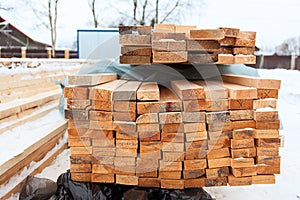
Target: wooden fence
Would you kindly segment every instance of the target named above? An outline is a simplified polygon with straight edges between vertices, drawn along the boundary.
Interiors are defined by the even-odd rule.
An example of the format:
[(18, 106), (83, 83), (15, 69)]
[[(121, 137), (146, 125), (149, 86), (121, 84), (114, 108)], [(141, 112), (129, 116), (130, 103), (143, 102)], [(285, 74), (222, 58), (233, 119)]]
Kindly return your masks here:
[(66, 59), (70, 58), (70, 59), (74, 58), (78, 58), (78, 53), (77, 51), (69, 50), (56, 50), (55, 53), (55, 57), (52, 56), (52, 52), (51, 49), (36, 49), (16, 48), (0, 48), (0, 58), (14, 58), (12, 57), (19, 58), (66, 58)]

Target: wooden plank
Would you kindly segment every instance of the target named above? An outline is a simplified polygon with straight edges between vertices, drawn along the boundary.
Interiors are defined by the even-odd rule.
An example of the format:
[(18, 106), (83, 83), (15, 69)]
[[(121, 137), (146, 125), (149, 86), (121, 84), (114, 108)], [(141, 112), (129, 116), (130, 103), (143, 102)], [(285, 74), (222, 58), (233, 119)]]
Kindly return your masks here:
[(219, 168), (224, 167), (231, 166), (231, 159), (229, 158), (218, 158), (216, 159), (207, 159), (209, 169), (210, 168)]
[(234, 158), (252, 158), (256, 157), (256, 148), (245, 148), (243, 149), (231, 149), (231, 157)]
[(174, 81), (171, 81), (171, 86), (172, 88), (179, 97), (179, 98), (183, 100), (200, 99), (205, 99), (205, 97), (204, 88), (201, 86), (189, 81), (185, 80), (178, 80)]
[(137, 186), (139, 183), (139, 178), (137, 176), (121, 175), (116, 175), (116, 180), (114, 181), (118, 184), (125, 185), (130, 185)]
[(269, 148), (276, 147), (280, 147), (280, 145), (281, 141), (279, 137), (275, 138), (260, 138), (255, 140), (255, 143), (257, 147), (264, 147), (268, 148), (271, 147)]
[(182, 105), (180, 100), (170, 89), (163, 87), (161, 87), (160, 90), (160, 112), (171, 112), (182, 111)]
[(141, 153), (146, 153), (150, 152), (150, 153), (154, 152), (154, 154), (156, 154), (155, 151), (161, 151), (162, 145), (162, 143), (160, 142), (156, 142), (152, 141), (150, 142), (140, 142), (140, 153), (143, 154)]
[(228, 89), (224, 87), (223, 82), (219, 81), (214, 81), (209, 80), (205, 81), (195, 81), (193, 82), (203, 87), (205, 92), (206, 99), (227, 99), (228, 97)]
[(92, 172), (92, 168), (91, 164), (72, 164), (71, 162), (70, 167), (70, 171), (71, 173), (76, 172), (81, 173), (79, 172), (84, 173)]
[(109, 100), (109, 101), (93, 100), (92, 101), (91, 99), (92, 109), (96, 110), (105, 111), (113, 111), (113, 102)]
[(234, 130), (239, 129), (252, 128), (256, 128), (256, 121), (254, 120), (246, 120), (242, 121), (232, 121), (231, 123), (233, 131)]
[(209, 124), (215, 123), (218, 122), (229, 122), (230, 120), (230, 113), (227, 111), (222, 111), (220, 112), (207, 112), (206, 115), (206, 123)]
[(224, 82), (224, 87), (228, 89), (229, 93), (229, 98), (232, 99), (257, 99), (257, 89), (253, 87), (250, 87), (239, 85), (226, 82)]
[(83, 110), (90, 106), (91, 104), (90, 100), (89, 99), (83, 100), (79, 100), (67, 99), (67, 108), (70, 109), (83, 109)]
[(252, 183), (252, 179), (251, 175), (250, 177), (241, 177), (237, 178), (233, 176), (228, 176), (228, 184), (231, 186), (244, 186), (251, 185)]
[(114, 101), (113, 104), (113, 110), (117, 112), (121, 112), (136, 111), (136, 101)]
[(257, 174), (260, 175), (267, 175), (280, 174), (281, 172), (280, 165), (272, 165), (258, 164), (257, 167)]
[(89, 119), (95, 121), (112, 121), (113, 117), (111, 112), (102, 111), (90, 110), (89, 115)]
[(232, 129), (232, 123), (230, 122), (218, 122), (220, 123), (208, 124), (207, 128), (208, 132), (212, 132), (227, 131), (231, 131)]
[(93, 173), (91, 177), (91, 182), (96, 183), (114, 183), (115, 181), (115, 175), (113, 174), (103, 174)]
[(227, 177), (220, 177), (216, 178), (206, 178), (205, 181), (205, 187), (209, 187), (220, 186), (227, 186)]
[(279, 130), (277, 129), (264, 129), (266, 130), (260, 129), (262, 130), (256, 130), (255, 133), (254, 137), (257, 138), (279, 138)]
[(130, 34), (126, 34), (124, 35), (119, 35), (119, 42), (121, 45), (136, 46), (151, 46), (151, 35), (138, 35)]
[(256, 32), (250, 31), (240, 31), (237, 36), (239, 38), (247, 39), (254, 40), (256, 39)]
[(218, 57), (218, 61), (214, 64), (233, 64), (235, 63), (234, 59), (235, 61), (234, 55), (228, 54), (219, 54)]
[(18, 174), (18, 172), (33, 161), (39, 161), (46, 153), (44, 152), (50, 151), (50, 149), (54, 148), (55, 145), (61, 137), (65, 132), (67, 125), (65, 121), (58, 123), (57, 126), (50, 130), (46, 135), (46, 136), (42, 138), (38, 141), (26, 149), (22, 153), (7, 161), (3, 164), (0, 167), (0, 184), (3, 184), (13, 176), (13, 175)]
[(115, 139), (111, 140), (107, 139), (93, 139), (92, 142), (92, 146), (94, 147), (109, 148), (113, 148), (115, 145)]
[(152, 48), (149, 46), (121, 46), (121, 54), (124, 56), (140, 56), (151, 57), (152, 53)]
[(230, 172), (229, 171), (229, 167), (220, 167), (222, 168), (218, 168), (206, 169), (206, 178), (210, 179), (214, 179), (220, 177), (225, 177), (229, 176)]
[(183, 161), (184, 159), (184, 155), (185, 157), (184, 153), (180, 152), (170, 152), (164, 151), (163, 154), (163, 161), (170, 162), (179, 161)]
[(71, 173), (71, 179), (72, 181), (85, 182), (91, 182), (92, 178), (91, 179), (92, 173)]
[(279, 116), (278, 118), (278, 111), (274, 110), (275, 109), (271, 109), (267, 108), (266, 111), (264, 107), (263, 109), (259, 109), (255, 111), (254, 112), (254, 120), (259, 121), (278, 120)]
[(257, 147), (257, 156), (279, 156), (279, 147)]
[(160, 125), (158, 124), (138, 124), (137, 127), (137, 131), (140, 132), (156, 132), (160, 131)]
[(225, 32), (223, 30), (219, 29), (200, 29), (190, 30), (190, 38), (196, 40), (219, 40), (224, 38), (225, 36)]
[(237, 38), (235, 42), (234, 46), (239, 47), (253, 47), (255, 46), (255, 42), (257, 41), (254, 40), (241, 38)]
[(150, 26), (119, 26), (119, 34), (123, 34), (121, 35), (128, 34), (132, 34), (137, 33), (141, 35), (150, 35), (152, 31), (152, 27)]
[(186, 51), (186, 41), (182, 40), (183, 41), (172, 41), (166, 40), (168, 41), (161, 40), (163, 41), (152, 41), (152, 51), (175, 51), (173, 52), (180, 51)]
[(219, 41), (221, 46), (234, 46), (236, 42), (237, 37), (236, 39), (236, 37), (231, 37), (225, 36), (224, 38)]
[(167, 133), (183, 133), (184, 131), (184, 124), (180, 123), (178, 124), (165, 124), (161, 126), (161, 130), (162, 134)]
[(137, 149), (131, 148), (133, 149), (127, 148), (118, 148), (117, 147), (115, 156), (118, 157), (137, 157)]
[(190, 142), (202, 140), (207, 140), (208, 138), (207, 132), (205, 131), (201, 131), (203, 132), (199, 132), (187, 133), (185, 134), (186, 142)]
[(65, 109), (64, 112), (65, 119), (83, 120), (88, 120), (89, 110), (73, 110)]
[(74, 147), (70, 149), (70, 153), (71, 157), (73, 155), (79, 155), (77, 154), (83, 155), (87, 155), (92, 154), (93, 149), (91, 148), (93, 147)]
[(225, 32), (225, 36), (228, 37), (237, 37), (240, 31), (240, 29), (236, 28), (222, 27), (218, 28), (221, 29)]
[(202, 141), (186, 142), (185, 143), (185, 148), (186, 152), (190, 151), (199, 150), (197, 151), (207, 150), (208, 148), (208, 141), (204, 140)]
[(258, 94), (258, 99), (260, 99), (273, 98), (278, 99), (279, 90), (277, 89), (259, 89), (257, 90)]
[(238, 158), (234, 159), (231, 159), (231, 167), (233, 168), (237, 168), (252, 167), (254, 166), (254, 158)]
[(273, 98), (269, 98), (265, 99), (261, 99), (255, 100), (253, 102), (253, 109), (254, 109), (267, 108), (267, 107), (275, 109), (277, 108), (277, 99)]
[(281, 80), (274, 79), (270, 79), (259, 77), (254, 77), (242, 75), (224, 74), (222, 76), (223, 81), (224, 81), (237, 84), (255, 88), (260, 89), (280, 89)]
[(254, 139), (232, 139), (231, 142), (231, 148), (234, 149), (249, 148), (255, 147), (254, 143)]
[(241, 129), (233, 130), (232, 134), (233, 138), (233, 139), (237, 140), (248, 139), (253, 139), (256, 133), (256, 130), (252, 128), (248, 128), (244, 129)]
[(98, 74), (83, 74), (69, 75), (68, 78), (68, 85), (87, 86), (91, 86), (101, 84), (112, 81), (117, 79), (117, 74), (113, 73), (102, 73)]
[(113, 119), (116, 121), (120, 121), (135, 122), (136, 120), (136, 111), (131, 111), (127, 112), (113, 112)]
[(153, 171), (158, 169), (159, 167), (158, 159), (150, 158), (142, 158), (138, 157), (136, 161), (136, 165), (137, 169), (141, 169), (139, 170), (145, 172), (146, 170)]
[(184, 63), (188, 61), (187, 51), (180, 51), (176, 52), (174, 51), (166, 52), (162, 52), (154, 51), (153, 54), (153, 63)]
[(91, 146), (91, 142), (90, 138), (84, 138), (76, 139), (72, 139), (68, 138), (68, 146), (71, 147), (80, 147)]
[(199, 122), (205, 122), (205, 112), (182, 112), (182, 118), (183, 122), (189, 123), (193, 123), (194, 121), (194, 123)]
[(207, 152), (207, 150), (203, 150), (199, 148), (197, 149), (190, 149), (192, 150), (187, 149), (184, 156), (185, 156), (185, 160), (190, 160), (201, 159), (206, 158)]
[(217, 52), (220, 47), (220, 45), (219, 41), (215, 40), (187, 40), (187, 51), (196, 51), (213, 52)]
[(171, 142), (174, 143), (183, 143), (185, 141), (185, 137), (184, 133), (163, 133), (161, 136), (161, 141), (165, 143)]
[(165, 39), (179, 41), (186, 40), (186, 36), (185, 33), (179, 33), (157, 32), (153, 32), (152, 35), (152, 41), (160, 41), (160, 40), (164, 41)]
[(155, 131), (157, 132), (141, 132), (137, 133), (139, 134), (139, 140), (142, 141), (146, 141), (144, 142), (151, 141), (160, 141), (161, 139), (161, 135), (160, 131)]
[(219, 54), (233, 54), (233, 47), (229, 46), (221, 46), (219, 50)]
[(280, 129), (280, 120), (277, 119), (277, 120), (260, 121), (256, 121), (256, 129), (264, 130), (269, 129)]
[(184, 169), (187, 170), (202, 169), (208, 168), (207, 167), (207, 163), (206, 159), (200, 159), (198, 160), (185, 160), (183, 164), (184, 165)]
[(123, 55), (119, 57), (120, 63), (121, 64), (140, 65), (149, 64), (151, 64), (151, 57), (149, 56), (127, 56)]
[(205, 178), (196, 178), (194, 179), (190, 179), (184, 180), (184, 188), (196, 188), (205, 187)]
[(121, 85), (120, 86), (115, 88), (113, 92), (113, 99), (114, 101), (118, 100), (122, 101), (120, 100), (128, 101), (132, 100), (136, 100), (136, 93), (141, 83), (142, 82), (134, 81), (129, 81)]
[(66, 86), (64, 89), (64, 97), (70, 99), (83, 100), (87, 100), (88, 98), (89, 92), (87, 87), (70, 86)]
[(183, 124), (184, 130), (184, 132), (187, 133), (202, 132), (206, 131), (206, 124), (204, 123), (185, 123)]
[(182, 162), (168, 162), (160, 160), (159, 163), (159, 170), (162, 171), (170, 172), (171, 171), (182, 171), (183, 167), (182, 166)]
[(208, 134), (210, 140), (216, 140), (220, 138), (232, 138), (232, 131), (230, 130), (225, 131), (219, 130), (221, 131), (209, 131)]
[(121, 85), (126, 83), (128, 81), (122, 80), (116, 80), (111, 82), (102, 84), (97, 86), (91, 87), (89, 89), (89, 99), (95, 100), (106, 101), (112, 101), (113, 99), (113, 93), (115, 89), (121, 86)]
[(229, 110), (252, 110), (253, 108), (253, 99), (231, 99), (227, 100), (229, 101)]
[(183, 170), (183, 179), (193, 179), (203, 177), (201, 176), (205, 175), (205, 169), (194, 169), (190, 170)]
[(167, 151), (178, 152), (184, 152), (184, 143), (168, 142), (163, 142), (162, 145), (162, 149), (163, 153), (165, 151), (169, 152)]
[(275, 182), (275, 175), (255, 175), (257, 176), (252, 176), (252, 184), (275, 184), (276, 180)]
[(184, 180), (172, 180), (162, 179), (161, 182), (161, 188), (166, 189), (184, 189)]
[(169, 124), (180, 123), (184, 122), (182, 120), (182, 113), (180, 112), (169, 112), (165, 113), (159, 113), (159, 123), (162, 124)]
[(182, 171), (159, 171), (159, 178), (164, 179), (178, 180), (181, 179), (181, 175)]
[(221, 158), (230, 157), (230, 153), (229, 148), (223, 148), (219, 149), (213, 149), (208, 152), (207, 157), (208, 159), (212, 159)]
[(138, 141), (137, 139), (133, 140), (128, 140), (116, 139), (116, 147), (120, 149), (137, 149), (138, 147)]
[(119, 121), (115, 121), (113, 122), (114, 130), (121, 132), (123, 132), (129, 134), (135, 134), (137, 131), (137, 126), (135, 122), (131, 122)]
[(154, 24), (154, 32), (167, 33), (175, 33), (176, 31), (176, 25), (174, 24)]
[(189, 100), (183, 101), (183, 105), (185, 113), (186, 112), (191, 112), (204, 111), (204, 110), (209, 112), (220, 111), (224, 111), (228, 110), (228, 100), (226, 99), (219, 99), (217, 100), (207, 99), (205, 100)]
[(114, 130), (113, 122), (111, 121), (90, 121), (90, 129), (95, 130)]
[(230, 112), (230, 119), (233, 121), (248, 120), (253, 120), (254, 118), (254, 111), (252, 110), (233, 110), (231, 111)]
[(243, 55), (254, 55), (255, 51), (255, 48), (253, 47), (234, 47), (233, 50), (233, 54), (236, 55), (242, 54)]
[(159, 121), (158, 120), (158, 114), (156, 113), (149, 113), (141, 115), (136, 119), (136, 123), (139, 124), (149, 124), (156, 123), (156, 125)]
[(209, 150), (215, 149), (219, 149), (226, 148), (230, 147), (231, 143), (231, 141), (229, 137), (227, 136), (223, 136), (225, 137), (220, 137), (216, 139), (212, 139), (208, 140), (208, 146)]
[(160, 188), (160, 179), (158, 178), (139, 178), (138, 182), (138, 186), (141, 187), (149, 187)]
[(92, 158), (92, 156), (90, 155), (82, 155), (78, 154), (80, 155), (70, 155), (70, 163), (75, 164), (91, 164)]
[(234, 177), (242, 177), (253, 176), (257, 175), (257, 167), (255, 166), (251, 167), (247, 167), (239, 168), (231, 168), (231, 171)]
[(140, 178), (154, 178), (158, 177), (158, 172), (157, 170), (153, 171), (149, 170), (150, 171), (141, 171), (138, 169), (136, 169), (136, 176), (138, 176)]
[(160, 95), (158, 86), (157, 82), (143, 82), (137, 91), (137, 100), (142, 101), (158, 101), (160, 99)]
[(197, 26), (182, 25), (176, 25), (175, 28), (175, 32), (178, 33), (185, 33), (186, 38), (189, 38), (190, 36), (190, 30), (197, 28), (195, 27)]
[(114, 166), (117, 167), (121, 167), (136, 166), (136, 158), (134, 157), (115, 157), (114, 162)]
[(214, 52), (210, 53), (202, 52), (189, 52), (188, 55), (188, 62), (192, 64), (204, 64), (215, 63), (218, 59), (218, 54)]

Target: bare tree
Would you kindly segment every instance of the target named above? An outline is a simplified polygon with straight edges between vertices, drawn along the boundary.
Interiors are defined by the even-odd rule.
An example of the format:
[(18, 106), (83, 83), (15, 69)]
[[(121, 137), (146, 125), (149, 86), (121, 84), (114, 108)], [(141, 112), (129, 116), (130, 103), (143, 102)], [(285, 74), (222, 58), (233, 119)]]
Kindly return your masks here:
[(300, 55), (300, 35), (299, 37), (295, 37), (287, 39), (281, 44), (276, 47), (276, 54), (281, 55)]
[(29, 7), (31, 8), (37, 19), (39, 19), (40, 23), (41, 24), (37, 24), (38, 27), (42, 26), (49, 30), (50, 30), (50, 34), (52, 49), (52, 56), (55, 57), (56, 44), (57, 40), (57, 28), (58, 8), (58, 4), (59, 0), (47, 0), (47, 4), (43, 3), (46, 1), (40, 1), (39, 0), (40, 4), (36, 4), (37, 2), (32, 3), (32, 1), (28, 0), (26, 2)]
[[(51, 37), (52, 47), (53, 51), (52, 52), (52, 56), (55, 57), (56, 44), (57, 38), (57, 26), (58, 2), (60, 0), (48, 0), (48, 15), (50, 27)], [(54, 7), (54, 8), (52, 7), (53, 5)]]
[(99, 25), (98, 16), (97, 18), (96, 9), (96, 0), (88, 0), (88, 3), (92, 13), (93, 19), (93, 23), (95, 28), (97, 28)]
[(137, 8), (138, 4), (137, 6), (137, 0), (133, 0), (133, 24), (136, 25), (137, 23), (137, 17), (136, 19), (137, 12)]

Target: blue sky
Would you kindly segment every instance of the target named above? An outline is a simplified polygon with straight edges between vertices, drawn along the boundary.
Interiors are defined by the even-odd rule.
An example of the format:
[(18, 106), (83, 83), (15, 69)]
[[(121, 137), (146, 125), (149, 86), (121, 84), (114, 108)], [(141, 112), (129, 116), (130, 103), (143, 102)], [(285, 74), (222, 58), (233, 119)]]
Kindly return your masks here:
[[(205, 4), (201, 9), (197, 10), (193, 9), (185, 12), (184, 24), (196, 25), (200, 28), (217, 28), (221, 26), (233, 27), (237, 27), (243, 30), (248, 30), (257, 31), (257, 46), (275, 46), (279, 44), (285, 39), (291, 37), (300, 36), (300, 14), (298, 14), (300, 9), (300, 0), (208, 0), (204, 0)], [(87, 0), (76, 0), (76, 4), (74, 0), (61, 0), (59, 10), (58, 39), (58, 46), (62, 47), (71, 46), (76, 39), (76, 29), (88, 28), (88, 21), (92, 19), (88, 7)], [(5, 13), (1, 15), (34, 39), (43, 42), (50, 43), (50, 39), (49, 32), (41, 27), (37, 28), (35, 24), (37, 22), (35, 17), (29, 9), (24, 9), (24, 6), (18, 1), (19, 5), (18, 8), (10, 12)], [(113, 7), (123, 8), (125, 12), (130, 11), (131, 0), (110, 0), (110, 5), (106, 4), (105, 9), (101, 11), (100, 20), (106, 23), (117, 18), (118, 13)], [(16, 1), (11, 1), (12, 4), (16, 4)]]

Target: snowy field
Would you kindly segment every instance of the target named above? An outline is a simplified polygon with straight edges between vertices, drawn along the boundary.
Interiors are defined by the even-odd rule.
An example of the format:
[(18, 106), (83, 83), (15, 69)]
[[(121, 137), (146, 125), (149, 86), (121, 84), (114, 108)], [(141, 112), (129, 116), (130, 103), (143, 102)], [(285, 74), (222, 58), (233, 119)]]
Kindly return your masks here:
[[(284, 199), (289, 200), (295, 200), (300, 199), (300, 185), (297, 180), (300, 180), (300, 174), (298, 171), (300, 168), (300, 144), (299, 146), (300, 137), (300, 71), (291, 71), (279, 69), (274, 70), (259, 70), (259, 74), (263, 77), (281, 79), (282, 81), (282, 86), (279, 95), (278, 108), (283, 128), (280, 133), (285, 137), (284, 148), (281, 148), (280, 153), (282, 157), (281, 170), (281, 174), (276, 176), (276, 185), (256, 185), (241, 187), (219, 187), (205, 188), (210, 194), (218, 200), (271, 200), (280, 200)], [(55, 161), (40, 174), (36, 175), (39, 177), (48, 178), (56, 181), (58, 176), (69, 168), (69, 150), (65, 150)], [(10, 199), (17, 199), (17, 197), (15, 196)]]

